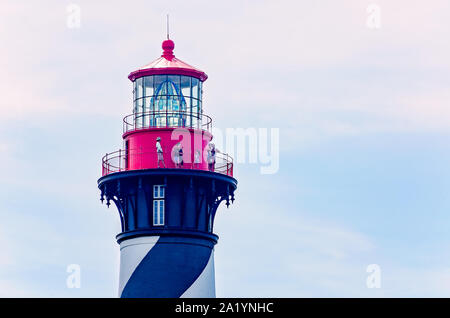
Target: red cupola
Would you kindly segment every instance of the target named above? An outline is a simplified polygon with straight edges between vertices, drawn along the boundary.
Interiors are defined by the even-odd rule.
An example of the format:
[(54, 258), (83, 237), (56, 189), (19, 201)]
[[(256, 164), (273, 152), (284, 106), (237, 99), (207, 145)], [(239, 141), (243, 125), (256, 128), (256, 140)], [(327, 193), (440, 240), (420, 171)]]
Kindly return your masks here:
[(191, 76), (196, 78), (203, 82), (207, 79), (207, 75), (202, 71), (176, 58), (173, 52), (175, 45), (172, 40), (168, 39), (168, 40), (163, 41), (162, 45), (163, 53), (161, 57), (135, 71), (131, 72), (128, 77), (131, 81), (135, 81), (139, 77), (162, 74), (173, 74)]

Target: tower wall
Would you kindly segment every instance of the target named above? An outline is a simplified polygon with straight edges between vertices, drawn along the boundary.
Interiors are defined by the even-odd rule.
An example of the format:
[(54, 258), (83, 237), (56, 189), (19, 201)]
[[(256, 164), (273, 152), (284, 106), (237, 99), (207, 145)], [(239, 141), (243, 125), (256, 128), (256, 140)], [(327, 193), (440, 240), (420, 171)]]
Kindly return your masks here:
[(165, 236), (144, 236), (125, 240), (120, 243), (120, 272), (119, 297), (133, 298), (152, 297), (170, 298), (187, 297), (215, 297), (213, 242), (201, 238)]
[(208, 143), (212, 140), (212, 135), (206, 131), (182, 128), (154, 128), (150, 129), (137, 130), (131, 133), (124, 134), (124, 141), (127, 148), (128, 146), (128, 164), (127, 168), (131, 170), (136, 169), (157, 168), (156, 138), (161, 137), (161, 144), (164, 151), (164, 160), (167, 168), (174, 168), (175, 164), (171, 157), (173, 157), (172, 150), (179, 141), (183, 148), (183, 158), (189, 169), (194, 161), (194, 154), (196, 150), (200, 151), (200, 157), (201, 161), (195, 169), (208, 170), (207, 163), (205, 154)]
[[(119, 296), (129, 298), (140, 297), (215, 297), (214, 264), (214, 247), (219, 237), (213, 233), (214, 218), (218, 207), (222, 201), (232, 201), (237, 182), (234, 178), (218, 173), (198, 170), (176, 169), (143, 169), (145, 170), (119, 172), (102, 177), (99, 181), (99, 187), (102, 192), (102, 198), (107, 200), (108, 205), (112, 200), (118, 209), (121, 220), (122, 232), (116, 237), (120, 247), (120, 273)], [(165, 185), (165, 217), (163, 225), (154, 225), (153, 220), (153, 185)]]

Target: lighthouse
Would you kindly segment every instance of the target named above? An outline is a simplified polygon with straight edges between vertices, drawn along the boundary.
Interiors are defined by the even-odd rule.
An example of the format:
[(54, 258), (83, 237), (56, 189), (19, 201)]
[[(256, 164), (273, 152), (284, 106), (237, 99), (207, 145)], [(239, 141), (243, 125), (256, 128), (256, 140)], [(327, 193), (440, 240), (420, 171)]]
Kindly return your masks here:
[(133, 85), (133, 100), (132, 113), (123, 118), (123, 148), (102, 157), (102, 177), (97, 181), (101, 199), (108, 207), (113, 203), (117, 209), (121, 224), (121, 231), (116, 237), (120, 251), (119, 297), (215, 297), (214, 248), (219, 238), (214, 232), (214, 218), (222, 201), (228, 206), (234, 202), (234, 195), (238, 182), (233, 176), (233, 163), (230, 157), (214, 147), (212, 131), (212, 118), (206, 114), (202, 101), (203, 85), (208, 78), (204, 72), (176, 58), (174, 54), (174, 42), (168, 38), (162, 44), (163, 53), (158, 59), (130, 73), (128, 77)]

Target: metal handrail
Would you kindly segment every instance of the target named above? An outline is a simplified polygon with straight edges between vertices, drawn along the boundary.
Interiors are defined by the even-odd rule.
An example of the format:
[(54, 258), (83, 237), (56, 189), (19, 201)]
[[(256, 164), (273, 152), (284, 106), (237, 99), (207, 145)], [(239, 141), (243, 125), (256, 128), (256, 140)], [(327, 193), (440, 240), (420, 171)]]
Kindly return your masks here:
[[(212, 118), (204, 114), (196, 114), (183, 111), (149, 111), (145, 112), (141, 112), (128, 115), (123, 118), (123, 133), (142, 129), (155, 128), (189, 128), (207, 130), (205, 131), (211, 132), (212, 128)], [(178, 118), (182, 120), (176, 125), (169, 124), (169, 120), (167, 120), (173, 118)], [(157, 125), (155, 121), (161, 118), (165, 118), (165, 125)], [(194, 124), (192, 119), (197, 119), (196, 124)], [(154, 121), (150, 126), (150, 119)], [(142, 122), (138, 123), (140, 119)]]
[[(117, 172), (132, 170), (138, 170), (143, 169), (154, 168), (156, 167), (150, 167), (146, 164), (143, 164), (143, 159), (153, 158), (156, 162), (157, 154), (156, 150), (150, 150), (142, 148), (135, 149), (131, 149), (127, 151), (120, 149), (114, 152), (108, 153), (102, 158), (102, 176)], [(216, 152), (216, 161), (214, 167), (214, 172), (216, 172), (230, 176), (233, 176), (233, 158), (227, 154)], [(203, 170), (209, 170), (206, 168), (196, 168), (194, 164), (186, 162), (182, 169)], [(138, 158), (139, 166), (131, 169), (127, 160), (131, 158), (136, 165), (136, 158)], [(163, 154), (170, 154), (171, 159), (173, 160), (173, 149), (163, 149)], [(206, 162), (205, 158), (202, 159)]]
[[(229, 155), (225, 153), (220, 152), (220, 153), (216, 151), (216, 160), (214, 170), (216, 172), (217, 172), (231, 176), (233, 176), (233, 158)], [(220, 160), (218, 162), (217, 159), (218, 159)]]

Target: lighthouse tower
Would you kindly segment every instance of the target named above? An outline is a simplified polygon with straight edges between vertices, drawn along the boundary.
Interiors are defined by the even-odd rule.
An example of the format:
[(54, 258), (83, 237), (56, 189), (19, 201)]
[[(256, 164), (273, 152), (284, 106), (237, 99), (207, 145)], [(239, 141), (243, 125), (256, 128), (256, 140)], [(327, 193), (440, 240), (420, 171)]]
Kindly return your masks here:
[(215, 297), (214, 258), (214, 247), (219, 238), (213, 231), (216, 212), (221, 202), (225, 201), (227, 208), (234, 199), (237, 182), (233, 177), (233, 164), (231, 158), (214, 147), (211, 134), (212, 120), (204, 111), (202, 100), (203, 84), (208, 77), (205, 73), (174, 57), (174, 42), (168, 38), (162, 44), (163, 53), (161, 57), (137, 70), (130, 73), (128, 77), (133, 85), (133, 113), (123, 119), (123, 149), (105, 155), (102, 160), (102, 176), (98, 181), (102, 202), (106, 201), (108, 208), (112, 201), (118, 209), (122, 230), (116, 237), (120, 250), (120, 268), (119, 297)]

